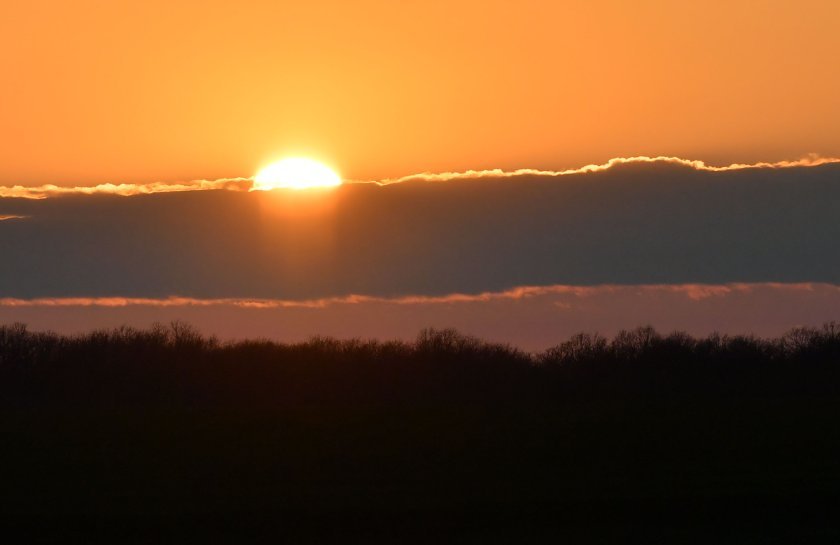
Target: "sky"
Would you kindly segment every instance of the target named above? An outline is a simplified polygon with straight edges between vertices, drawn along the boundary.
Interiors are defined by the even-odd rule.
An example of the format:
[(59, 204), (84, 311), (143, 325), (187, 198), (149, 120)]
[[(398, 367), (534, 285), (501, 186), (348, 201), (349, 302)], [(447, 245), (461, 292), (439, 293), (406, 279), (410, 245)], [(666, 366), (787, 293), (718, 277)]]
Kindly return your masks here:
[(398, 177), (415, 173), (494, 168), (572, 168), (617, 157), (671, 155), (717, 163), (793, 160), (809, 153), (840, 157), (837, 129), (840, 124), (840, 73), (834, 67), (840, 44), (840, 4), (833, 0), (761, 1), (534, 1), (458, 0), (414, 2), (315, 0), (305, 2), (194, 0), (95, 1), (36, 0), (4, 3), (0, 19), (0, 120), (0, 185), (89, 185), (106, 182), (152, 182), (249, 176), (271, 160), (288, 155), (309, 155), (333, 165), (348, 179), (367, 180)]
[[(840, 46), (840, 4), (834, 1), (624, 2), (464, 1), (388, 2), (54, 1), (10, 2), (0, 10), (0, 256), (0, 323), (18, 321), (64, 332), (183, 319), (228, 339), (255, 335), (294, 341), (313, 335), (412, 338), (422, 326), (449, 327), (538, 350), (582, 329), (607, 333), (649, 323), (665, 331), (777, 334), (788, 328), (840, 319), (840, 222), (840, 71), (833, 69)], [(277, 159), (306, 156), (335, 168), (346, 184), (333, 190), (251, 192), (254, 174)]]

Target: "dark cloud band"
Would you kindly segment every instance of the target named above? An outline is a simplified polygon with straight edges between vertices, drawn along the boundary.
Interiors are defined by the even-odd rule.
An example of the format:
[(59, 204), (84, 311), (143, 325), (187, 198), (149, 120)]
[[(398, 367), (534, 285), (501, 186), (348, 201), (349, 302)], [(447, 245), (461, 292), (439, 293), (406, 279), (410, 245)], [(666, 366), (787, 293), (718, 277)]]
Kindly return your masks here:
[(439, 296), (455, 293), (503, 292), (516, 286), (769, 283), (840, 283), (840, 221), (840, 164), (711, 170), (679, 163), (636, 161), (562, 178), (539, 174), (519, 174), (514, 183), (507, 177), (482, 177), (481, 182), (412, 180), (394, 184), (348, 184), (328, 193), (220, 191), (169, 192), (125, 197), (114, 195), (66, 195), (55, 199), (0, 199), (0, 215), (27, 216), (27, 220), (0, 222), (0, 297), (23, 299), (81, 297), (165, 298), (171, 295), (197, 299), (319, 300), (357, 294), (370, 297)]

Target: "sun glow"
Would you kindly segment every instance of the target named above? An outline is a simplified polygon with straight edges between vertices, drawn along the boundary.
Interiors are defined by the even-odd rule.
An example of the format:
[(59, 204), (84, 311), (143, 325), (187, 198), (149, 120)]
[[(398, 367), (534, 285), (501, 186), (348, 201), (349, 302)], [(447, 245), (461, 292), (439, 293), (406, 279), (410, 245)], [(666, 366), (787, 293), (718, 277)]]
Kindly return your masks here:
[(260, 191), (285, 188), (298, 190), (303, 189), (333, 187), (341, 185), (342, 181), (337, 173), (325, 165), (311, 159), (303, 158), (288, 158), (271, 164), (260, 170), (255, 177), (251, 191)]

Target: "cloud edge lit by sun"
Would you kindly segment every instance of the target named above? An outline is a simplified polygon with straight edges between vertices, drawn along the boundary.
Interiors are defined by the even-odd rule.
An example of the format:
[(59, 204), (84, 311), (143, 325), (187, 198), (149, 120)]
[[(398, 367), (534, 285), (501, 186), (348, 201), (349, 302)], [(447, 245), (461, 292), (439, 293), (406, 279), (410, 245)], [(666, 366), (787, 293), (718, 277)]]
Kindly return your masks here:
[[(670, 156), (647, 157), (643, 156), (613, 158), (601, 164), (592, 164), (577, 168), (562, 170), (518, 169), (514, 170), (493, 169), (485, 170), (469, 170), (464, 172), (418, 173), (396, 178), (387, 178), (379, 180), (343, 180), (336, 174), (338, 181), (329, 187), (348, 184), (372, 184), (383, 186), (414, 181), (441, 182), (490, 178), (513, 178), (530, 175), (549, 177), (559, 177), (605, 171), (619, 165), (639, 163), (660, 163), (678, 165), (699, 171), (718, 172), (754, 169), (778, 169), (815, 167), (832, 164), (840, 164), (840, 157), (823, 157), (816, 154), (810, 154), (800, 159), (772, 162), (738, 163), (721, 166), (709, 165), (702, 161)], [(257, 188), (257, 175), (252, 177), (226, 178), (211, 180), (196, 180), (188, 182), (153, 182), (144, 184), (122, 183), (109, 183), (92, 186), (63, 187), (52, 184), (36, 186), (0, 186), (0, 198), (42, 199), (63, 195), (81, 195), (104, 194), (127, 196), (161, 193), (216, 190), (243, 191), (269, 191), (278, 187)]]

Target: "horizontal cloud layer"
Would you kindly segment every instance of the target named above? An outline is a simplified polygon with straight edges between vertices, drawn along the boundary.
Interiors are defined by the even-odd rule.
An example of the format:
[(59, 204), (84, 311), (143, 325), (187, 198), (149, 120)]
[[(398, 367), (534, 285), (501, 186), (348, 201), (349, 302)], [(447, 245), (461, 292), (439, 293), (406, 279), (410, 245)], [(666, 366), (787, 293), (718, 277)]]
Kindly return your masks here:
[[(713, 166), (699, 160), (690, 160), (671, 156), (615, 158), (601, 164), (591, 164), (572, 169), (560, 170), (522, 169), (507, 171), (501, 169), (471, 170), (463, 172), (421, 173), (376, 181), (348, 181), (348, 183), (369, 183), (384, 185), (413, 181), (445, 181), (490, 178), (507, 178), (528, 176), (555, 177), (599, 172), (623, 165), (659, 163), (682, 166), (701, 171), (716, 172), (750, 169), (772, 169), (813, 166), (840, 163), (840, 158), (827, 158), (813, 155), (798, 160), (774, 162), (738, 163), (722, 166)], [(198, 180), (183, 182), (156, 182), (144, 184), (110, 183), (88, 186), (63, 187), (52, 184), (37, 186), (0, 186), (0, 198), (16, 198), (39, 199), (63, 195), (92, 195), (99, 194), (129, 196), (159, 193), (212, 190), (248, 191), (253, 185), (253, 177), (240, 177), (211, 180)]]
[(840, 282), (840, 221), (840, 164), (799, 167), (710, 170), (680, 163), (635, 161), (588, 173), (564, 176), (562, 183), (547, 175), (520, 174), (514, 184), (506, 177), (483, 177), (481, 182), (412, 180), (394, 184), (348, 184), (328, 193), (217, 191), (176, 192), (125, 197), (114, 195), (68, 195), (53, 199), (0, 199), (0, 215), (27, 217), (25, 221), (0, 222), (0, 297), (20, 298), (91, 297), (163, 298), (172, 294), (195, 299), (258, 299), (315, 300), (357, 294), (378, 297), (498, 292), (522, 285), (723, 284), (738, 282)]
[(206, 299), (172, 296), (164, 298), (96, 297), (40, 298), (29, 299), (11, 298), (0, 298), (0, 307), (128, 307), (135, 306), (158, 307), (229, 307), (261, 309), (305, 308), (325, 308), (344, 305), (380, 304), (385, 305), (444, 305), (501, 301), (513, 301), (550, 296), (571, 296), (579, 298), (592, 297), (621, 293), (631, 289), (638, 294), (652, 294), (659, 293), (682, 295), (691, 300), (698, 301), (712, 297), (723, 297), (735, 294), (750, 294), (763, 290), (776, 290), (788, 292), (820, 292), (840, 295), (840, 286), (828, 284), (798, 283), (766, 283), (756, 284), (737, 283), (724, 285), (691, 284), (626, 286), (612, 285), (590, 286), (523, 286), (499, 292), (485, 292), (477, 294), (458, 293), (439, 296), (414, 295), (397, 297), (379, 297), (355, 294), (346, 296), (304, 300), (236, 298)]
[(579, 331), (595, 331), (610, 335), (623, 328), (651, 324), (663, 331), (678, 329), (702, 336), (713, 331), (732, 334), (749, 332), (764, 335), (777, 335), (795, 326), (816, 325), (840, 318), (840, 286), (823, 284), (761, 284), (605, 286), (557, 286), (521, 287), (500, 292), (432, 297), (419, 296), (391, 298), (356, 296), (302, 301), (282, 300), (166, 298), (158, 299), (108, 298), (0, 299), (0, 323), (23, 321), (36, 329), (50, 329), (67, 333), (124, 325), (147, 326), (155, 321), (187, 320), (206, 332), (226, 338), (264, 337), (295, 342), (316, 334), (344, 337), (412, 338), (423, 326), (452, 327), (489, 339), (509, 342), (527, 349), (540, 350), (557, 343)]
[(579, 168), (560, 170), (520, 169), (509, 171), (500, 169), (478, 170), (470, 170), (463, 172), (427, 173), (420, 173), (392, 179), (386, 179), (376, 183), (384, 185), (412, 181), (445, 181), (490, 178), (508, 178), (528, 176), (551, 177), (556, 177), (604, 171), (619, 166), (637, 164), (646, 164), (657, 163), (687, 167), (700, 171), (713, 172), (721, 172), (750, 169), (772, 169), (817, 166), (827, 164), (840, 163), (840, 158), (826, 158), (813, 155), (798, 160), (790, 161), (747, 163), (734, 163), (729, 165), (719, 166), (708, 165), (703, 161), (686, 159), (670, 156), (638, 156), (626, 158), (614, 158), (602, 164), (590, 164)]
[(0, 198), (12, 198), (41, 199), (64, 195), (95, 195), (99, 194), (129, 196), (158, 193), (163, 193), (210, 190), (240, 190), (247, 189), (252, 182), (252, 178), (227, 178), (214, 180), (198, 180), (172, 183), (168, 182), (157, 182), (142, 184), (121, 183), (117, 184), (109, 183), (92, 186), (78, 186), (68, 187), (51, 184), (36, 186), (0, 186)]

